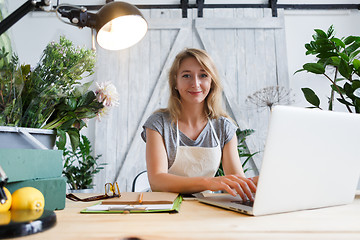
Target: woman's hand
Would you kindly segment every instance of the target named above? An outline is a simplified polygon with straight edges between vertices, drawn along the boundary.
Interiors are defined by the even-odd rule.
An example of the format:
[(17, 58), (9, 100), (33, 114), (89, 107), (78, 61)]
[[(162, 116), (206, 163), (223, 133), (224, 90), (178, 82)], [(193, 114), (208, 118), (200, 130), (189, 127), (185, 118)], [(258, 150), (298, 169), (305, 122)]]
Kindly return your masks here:
[(209, 178), (206, 179), (206, 189), (213, 191), (221, 191), (219, 190), (225, 191), (234, 196), (236, 196), (238, 193), (242, 199), (246, 201), (246, 196), (249, 200), (254, 201), (253, 193), (257, 192), (256, 191), (256, 186), (253, 181), (244, 177), (242, 177), (238, 175), (227, 175), (225, 176)]
[(258, 181), (259, 176), (257, 176), (249, 178), (257, 187)]

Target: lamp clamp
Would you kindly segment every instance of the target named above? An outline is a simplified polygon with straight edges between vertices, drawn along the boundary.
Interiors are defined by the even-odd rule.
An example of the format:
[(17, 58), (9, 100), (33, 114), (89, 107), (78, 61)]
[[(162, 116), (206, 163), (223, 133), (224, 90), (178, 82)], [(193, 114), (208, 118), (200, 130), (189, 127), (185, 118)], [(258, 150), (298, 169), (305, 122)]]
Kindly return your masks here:
[(80, 28), (87, 27), (94, 28), (96, 23), (96, 14), (91, 13), (87, 11), (87, 8), (83, 7), (77, 7), (69, 5), (62, 5), (57, 8), (57, 12), (60, 13), (61, 17), (68, 18), (71, 23), (71, 25), (74, 25)]

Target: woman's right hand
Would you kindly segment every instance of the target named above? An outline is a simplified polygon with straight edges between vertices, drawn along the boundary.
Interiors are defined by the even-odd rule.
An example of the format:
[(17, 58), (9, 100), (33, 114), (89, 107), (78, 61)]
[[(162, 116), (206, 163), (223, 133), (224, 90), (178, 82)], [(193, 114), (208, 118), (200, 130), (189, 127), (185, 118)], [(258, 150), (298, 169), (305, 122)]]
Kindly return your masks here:
[(206, 188), (209, 190), (214, 191), (225, 191), (234, 196), (235, 196), (239, 194), (242, 199), (245, 200), (249, 199), (250, 201), (254, 201), (253, 193), (257, 192), (256, 191), (256, 186), (253, 181), (247, 178), (237, 175), (225, 175), (227, 176), (214, 177), (205, 179)]

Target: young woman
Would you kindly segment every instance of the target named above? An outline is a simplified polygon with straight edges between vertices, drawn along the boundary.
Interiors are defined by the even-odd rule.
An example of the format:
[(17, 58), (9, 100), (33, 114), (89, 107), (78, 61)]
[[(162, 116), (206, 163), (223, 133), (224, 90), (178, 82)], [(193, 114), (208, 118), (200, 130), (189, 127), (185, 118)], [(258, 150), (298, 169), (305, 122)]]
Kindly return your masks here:
[[(238, 194), (244, 199), (248, 198), (253, 201), (253, 194), (256, 190), (256, 186), (252, 180), (246, 178), (238, 155), (237, 148), (236, 126), (232, 122), (222, 108), (222, 89), (218, 73), (212, 60), (205, 51), (198, 49), (186, 49), (177, 55), (169, 72), (169, 79), (170, 95), (168, 108), (159, 110), (150, 116), (143, 126), (142, 136), (146, 144), (146, 159), (149, 182), (153, 191), (163, 191), (185, 193), (201, 192), (207, 190), (216, 191), (223, 190), (235, 196)], [(214, 177), (221, 162), (226, 176)]]

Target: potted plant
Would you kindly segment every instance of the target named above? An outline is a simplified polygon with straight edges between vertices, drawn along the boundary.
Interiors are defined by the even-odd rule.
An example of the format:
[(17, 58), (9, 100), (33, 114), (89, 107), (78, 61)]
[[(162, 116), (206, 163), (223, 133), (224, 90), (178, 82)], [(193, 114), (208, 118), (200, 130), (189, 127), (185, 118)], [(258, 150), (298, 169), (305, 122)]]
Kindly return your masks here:
[(116, 90), (112, 84), (106, 83), (98, 84), (98, 90), (88, 90), (93, 82), (88, 82), (84, 83), (80, 80), (93, 74), (95, 63), (95, 54), (92, 50), (73, 46), (72, 42), (68, 40), (64, 37), (60, 37), (60, 42), (52, 42), (47, 45), (40, 60), (38, 65), (34, 68), (29, 65), (20, 65), (18, 57), (15, 55), (9, 56), (9, 54), (4, 48), (0, 49), (0, 126), (11, 126), (42, 129), (50, 129), (55, 130), (58, 137), (57, 145), (58, 149), (65, 149), (66, 141), (68, 134), (72, 148), (74, 151), (80, 143), (80, 131), (86, 124), (87, 119), (91, 119), (104, 113), (107, 108), (117, 103), (117, 95)]
[(97, 161), (101, 156), (101, 155), (92, 156), (92, 148), (91, 144), (89, 140), (85, 135), (81, 135), (81, 140), (78, 146), (75, 150), (71, 148), (66, 148), (63, 152), (64, 163), (63, 174), (67, 178), (67, 182), (70, 187), (70, 190), (91, 189), (93, 186), (93, 176), (101, 170), (105, 164), (105, 163), (98, 164)]
[[(336, 38), (333, 26), (330, 26), (327, 32), (316, 28), (313, 36), (313, 40), (305, 44), (306, 52), (307, 55), (316, 55), (317, 61), (316, 63), (305, 63), (302, 68), (294, 73), (305, 71), (315, 74), (323, 75), (330, 83), (330, 95), (328, 98), (328, 110), (333, 110), (334, 99), (336, 99), (339, 103), (344, 105), (349, 113), (360, 113), (360, 44), (360, 36), (351, 36), (340, 38), (342, 39)], [(312, 89), (308, 88), (302, 88), (303, 93), (307, 101), (311, 104), (313, 108), (317, 108), (321, 109), (320, 104), (320, 99)], [(359, 181), (357, 189), (360, 189), (360, 178)]]
[[(360, 36), (350, 36), (339, 39), (335, 37), (334, 26), (330, 26), (327, 32), (316, 28), (313, 36), (313, 40), (305, 44), (306, 51), (306, 55), (315, 55), (317, 59), (317, 62), (304, 63), (303, 68), (294, 73), (305, 71), (315, 74), (323, 75), (330, 83), (330, 96), (328, 99), (328, 110), (333, 110), (334, 99), (345, 106), (348, 112), (360, 113), (360, 62), (359, 58), (360, 50)], [(314, 91), (309, 88), (301, 88), (306, 99), (313, 107), (321, 109), (320, 104), (320, 100)]]

